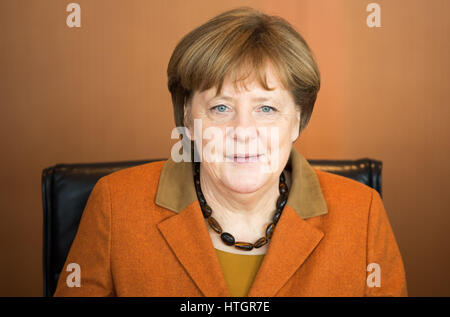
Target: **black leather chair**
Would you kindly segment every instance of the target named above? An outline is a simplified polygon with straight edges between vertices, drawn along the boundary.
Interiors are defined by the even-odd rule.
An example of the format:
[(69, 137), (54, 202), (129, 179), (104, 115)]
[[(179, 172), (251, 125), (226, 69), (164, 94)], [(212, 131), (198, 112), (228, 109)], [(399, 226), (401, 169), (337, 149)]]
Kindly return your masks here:
[[(77, 231), (80, 219), (91, 191), (99, 178), (118, 170), (154, 161), (159, 161), (164, 159), (153, 159), (155, 160), (114, 162), (104, 163), (64, 164), (60, 164), (44, 169), (42, 173), (43, 225), (43, 258), (44, 296), (53, 296), (59, 276)], [(381, 194), (381, 180), (382, 162), (372, 159), (365, 158), (356, 160), (308, 160), (312, 166), (321, 170), (341, 175), (358, 181), (375, 189)]]

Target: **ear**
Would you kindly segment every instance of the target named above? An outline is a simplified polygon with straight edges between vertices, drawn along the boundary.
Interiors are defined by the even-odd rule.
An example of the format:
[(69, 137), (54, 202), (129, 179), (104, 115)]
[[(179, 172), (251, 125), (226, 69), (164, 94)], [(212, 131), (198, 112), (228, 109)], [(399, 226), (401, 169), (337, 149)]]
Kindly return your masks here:
[(292, 125), (291, 136), (291, 141), (292, 143), (296, 141), (299, 136), (300, 122), (301, 117), (301, 113), (299, 107), (296, 107), (295, 117), (294, 120), (294, 124)]

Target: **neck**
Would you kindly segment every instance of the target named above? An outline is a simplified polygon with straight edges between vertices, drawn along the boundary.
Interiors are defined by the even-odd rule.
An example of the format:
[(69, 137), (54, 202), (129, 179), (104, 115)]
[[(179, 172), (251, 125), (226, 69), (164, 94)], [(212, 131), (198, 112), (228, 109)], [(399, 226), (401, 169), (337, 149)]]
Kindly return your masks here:
[(240, 193), (232, 191), (220, 183), (214, 182), (203, 171), (201, 166), (200, 177), (202, 191), (207, 202), (213, 211), (212, 215), (219, 223), (225, 231), (229, 230), (240, 231), (240, 232), (248, 230), (250, 235), (252, 231), (257, 235), (264, 232), (266, 225), (270, 223), (275, 212), (276, 206), (276, 202), (279, 196), (279, 179), (277, 176), (274, 181), (269, 182), (258, 190), (252, 193)]

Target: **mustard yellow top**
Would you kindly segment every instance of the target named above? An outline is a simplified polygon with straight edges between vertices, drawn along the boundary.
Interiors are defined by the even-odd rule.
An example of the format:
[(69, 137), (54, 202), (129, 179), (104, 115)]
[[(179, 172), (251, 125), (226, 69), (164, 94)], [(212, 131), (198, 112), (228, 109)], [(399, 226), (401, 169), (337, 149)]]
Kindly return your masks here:
[(215, 249), (220, 263), (225, 280), (231, 296), (236, 297), (245, 297), (248, 293), (255, 277), (263, 260), (264, 254), (260, 255), (249, 255), (237, 254)]

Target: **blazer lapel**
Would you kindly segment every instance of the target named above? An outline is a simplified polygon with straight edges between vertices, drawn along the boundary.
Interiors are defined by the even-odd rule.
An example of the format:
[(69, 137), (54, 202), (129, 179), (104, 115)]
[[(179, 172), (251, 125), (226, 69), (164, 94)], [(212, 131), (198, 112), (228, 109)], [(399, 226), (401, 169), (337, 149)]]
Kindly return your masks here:
[[(157, 225), (159, 229), (179, 261), (183, 266), (204, 296), (213, 297), (231, 297), (225, 282), (218, 259), (204, 221), (198, 202), (196, 201), (174, 216), (168, 218)], [(273, 297), (304, 262), (313, 251), (324, 236), (323, 232), (303, 220), (290, 206), (286, 204), (282, 216), (276, 226), (270, 245), (248, 294), (248, 297)]]
[(188, 206), (176, 215), (168, 218), (157, 225), (159, 229), (174, 253), (204, 296), (213, 297), (231, 297), (228, 289), (210, 236), (207, 229), (198, 201), (195, 201)]
[(247, 297), (273, 297), (303, 263), (314, 250), (324, 236), (323, 232), (308, 223), (304, 220), (287, 204), (275, 228), (269, 247), (249, 292)]

